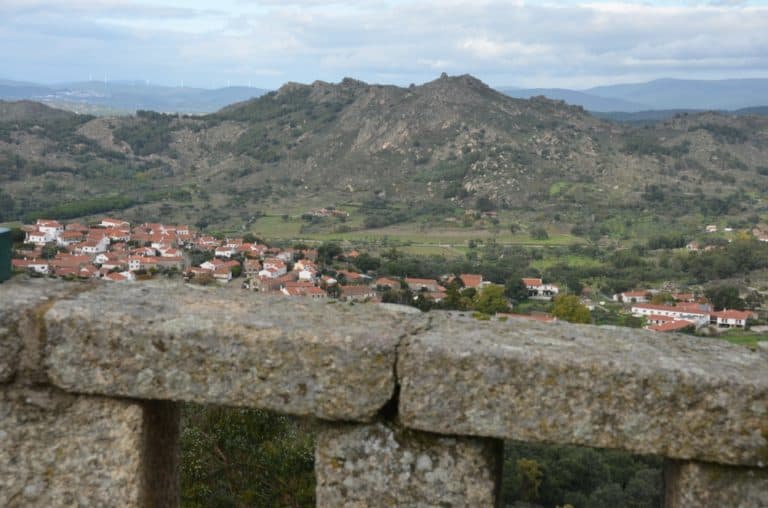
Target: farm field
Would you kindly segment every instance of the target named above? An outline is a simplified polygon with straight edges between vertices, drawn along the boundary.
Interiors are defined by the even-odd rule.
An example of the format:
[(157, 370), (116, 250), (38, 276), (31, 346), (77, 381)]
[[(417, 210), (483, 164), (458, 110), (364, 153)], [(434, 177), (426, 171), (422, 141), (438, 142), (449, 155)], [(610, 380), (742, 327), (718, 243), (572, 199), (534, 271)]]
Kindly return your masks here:
[[(435, 246), (443, 250), (448, 249), (452, 255), (460, 255), (459, 251), (453, 252), (452, 249), (466, 247), (470, 240), (483, 241), (494, 239), (497, 243), (505, 245), (538, 246), (564, 246), (584, 242), (584, 240), (568, 233), (552, 231), (547, 240), (536, 240), (527, 234), (521, 233), (512, 234), (508, 229), (484, 229), (453, 227), (431, 227), (416, 223), (405, 223), (374, 229), (357, 230), (346, 232), (301, 232), (303, 221), (294, 218), (268, 215), (256, 220), (250, 227), (254, 234), (267, 240), (328, 241), (332, 240), (369, 243), (379, 243), (384, 240), (395, 244), (416, 246), (421, 248), (421, 253), (435, 253), (437, 251), (427, 252), (425, 248)], [(356, 224), (353, 217), (345, 224), (353, 228)]]
[(768, 332), (763, 332), (761, 333), (748, 330), (733, 329), (735, 330), (730, 330), (720, 335), (719, 338), (730, 342), (734, 344), (739, 344), (754, 347), (756, 347), (758, 342), (768, 341)]

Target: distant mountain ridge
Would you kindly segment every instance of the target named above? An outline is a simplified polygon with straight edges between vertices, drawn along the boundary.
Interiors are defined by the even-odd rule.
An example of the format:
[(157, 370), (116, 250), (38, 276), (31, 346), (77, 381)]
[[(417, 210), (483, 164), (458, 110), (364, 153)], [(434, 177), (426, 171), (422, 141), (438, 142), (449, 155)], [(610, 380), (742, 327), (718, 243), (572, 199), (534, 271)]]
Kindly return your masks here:
[(586, 90), (552, 89), (541, 88), (523, 89), (511, 87), (497, 88), (511, 97), (526, 98), (542, 95), (555, 100), (563, 100), (572, 105), (579, 105), (590, 111), (601, 112), (620, 112), (633, 113), (663, 110), (712, 110), (731, 111), (768, 105), (768, 79), (689, 80), (669, 79), (660, 79), (644, 83), (624, 84), (594, 87)]
[(513, 98), (526, 99), (538, 96), (543, 96), (555, 100), (562, 100), (569, 104), (581, 106), (588, 111), (605, 112), (635, 112), (647, 109), (644, 105), (626, 100), (600, 96), (580, 91), (567, 89), (553, 88), (541, 88), (525, 89), (509, 87), (499, 87), (498, 90)]
[[(579, 106), (591, 112), (606, 113), (639, 114), (639, 118), (619, 115), (598, 116), (625, 121), (650, 121), (668, 118), (676, 113), (713, 110), (746, 113), (763, 115), (768, 107), (768, 79), (689, 80), (661, 79), (642, 83), (609, 85), (580, 90), (557, 88), (522, 88), (511, 86), (500, 86), (495, 89), (511, 97), (523, 99), (541, 96)], [(269, 90), (239, 86), (211, 89), (152, 85), (141, 81), (117, 81), (111, 82), (91, 81), (44, 85), (35, 83), (0, 79), (0, 100), (32, 100), (81, 113), (104, 115), (131, 113), (141, 109), (161, 112), (202, 114), (215, 112), (224, 107), (264, 95)]]
[(130, 113), (140, 110), (200, 114), (214, 112), (230, 104), (262, 96), (267, 90), (256, 88), (237, 86), (215, 89), (159, 86), (136, 81), (124, 81), (106, 82), (94, 81), (66, 83), (47, 85), (7, 80), (0, 80), (0, 100), (32, 100), (81, 113), (111, 114)]

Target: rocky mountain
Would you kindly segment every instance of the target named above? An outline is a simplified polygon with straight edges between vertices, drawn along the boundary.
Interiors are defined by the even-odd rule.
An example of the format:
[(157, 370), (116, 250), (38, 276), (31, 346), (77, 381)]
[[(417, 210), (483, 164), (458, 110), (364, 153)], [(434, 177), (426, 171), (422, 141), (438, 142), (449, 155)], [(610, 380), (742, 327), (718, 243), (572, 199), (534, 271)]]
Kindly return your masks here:
[(374, 85), (350, 79), (334, 84), (319, 81), (308, 85), (290, 83), (262, 97), (229, 106), (212, 115), (194, 117), (143, 112), (136, 116), (112, 118), (69, 115), (64, 118), (47, 110), (0, 120), (0, 184), (7, 200), (1, 221), (34, 214), (82, 215), (123, 208), (129, 214), (171, 217), (177, 220), (231, 227), (243, 224), (258, 211), (277, 210), (296, 215), (311, 207), (345, 203), (359, 205), (362, 213), (382, 219), (378, 224), (429, 217), (459, 217), (468, 209), (509, 209), (526, 221), (551, 220), (576, 225), (607, 215), (636, 214), (643, 210), (676, 219), (695, 216), (765, 214), (768, 187), (768, 118), (710, 113), (680, 115), (652, 126), (638, 127), (597, 119), (581, 108), (547, 99), (516, 100), (492, 89), (471, 76), (443, 77), (409, 88)]

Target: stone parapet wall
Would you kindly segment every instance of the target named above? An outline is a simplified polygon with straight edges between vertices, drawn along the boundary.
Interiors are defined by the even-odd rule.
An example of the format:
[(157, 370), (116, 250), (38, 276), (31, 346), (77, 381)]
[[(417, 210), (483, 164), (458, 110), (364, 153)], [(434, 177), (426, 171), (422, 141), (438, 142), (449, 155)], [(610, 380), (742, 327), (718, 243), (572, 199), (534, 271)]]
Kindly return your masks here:
[(734, 506), (763, 506), (768, 455), (768, 353), (713, 340), (617, 328), (534, 323), (529, 321), (481, 322), (453, 313), (415, 313), (409, 308), (268, 298), (229, 290), (192, 288), (179, 283), (85, 284), (33, 280), (0, 284), (0, 505), (38, 505), (171, 506), (178, 503), (178, 401), (260, 408), (286, 414), (316, 417), (327, 422), (316, 443), (319, 506), (494, 506), (499, 476), (500, 439), (612, 448), (667, 457), (667, 506), (722, 496), (708, 490), (706, 478), (724, 470), (736, 486)]

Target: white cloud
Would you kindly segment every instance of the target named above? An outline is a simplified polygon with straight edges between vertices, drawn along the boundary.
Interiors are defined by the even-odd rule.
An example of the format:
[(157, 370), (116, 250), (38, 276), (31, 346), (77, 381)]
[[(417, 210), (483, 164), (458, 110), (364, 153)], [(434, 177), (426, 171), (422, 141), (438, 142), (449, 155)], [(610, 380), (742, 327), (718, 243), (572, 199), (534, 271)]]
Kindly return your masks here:
[[(640, 2), (481, 0), (220, 0), (216, 2), (201, 0), (72, 0), (65, 3), (52, 0), (0, 0), (0, 45), (7, 48), (4, 69), (16, 78), (60, 80), (69, 69), (117, 66), (128, 77), (150, 74), (157, 81), (172, 73), (189, 82), (207, 83), (211, 76), (244, 81), (262, 79), (261, 86), (277, 87), (281, 80), (311, 81), (317, 79), (335, 80), (347, 75), (367, 80), (394, 79), (401, 85), (433, 78), (436, 72), (472, 73), (493, 85), (552, 86), (588, 86), (600, 83), (662, 77), (693, 77), (768, 76), (768, 6), (763, 2), (666, 2), (647, 0)], [(46, 61), (46, 48), (55, 50)], [(111, 54), (124, 55), (118, 63)]]

